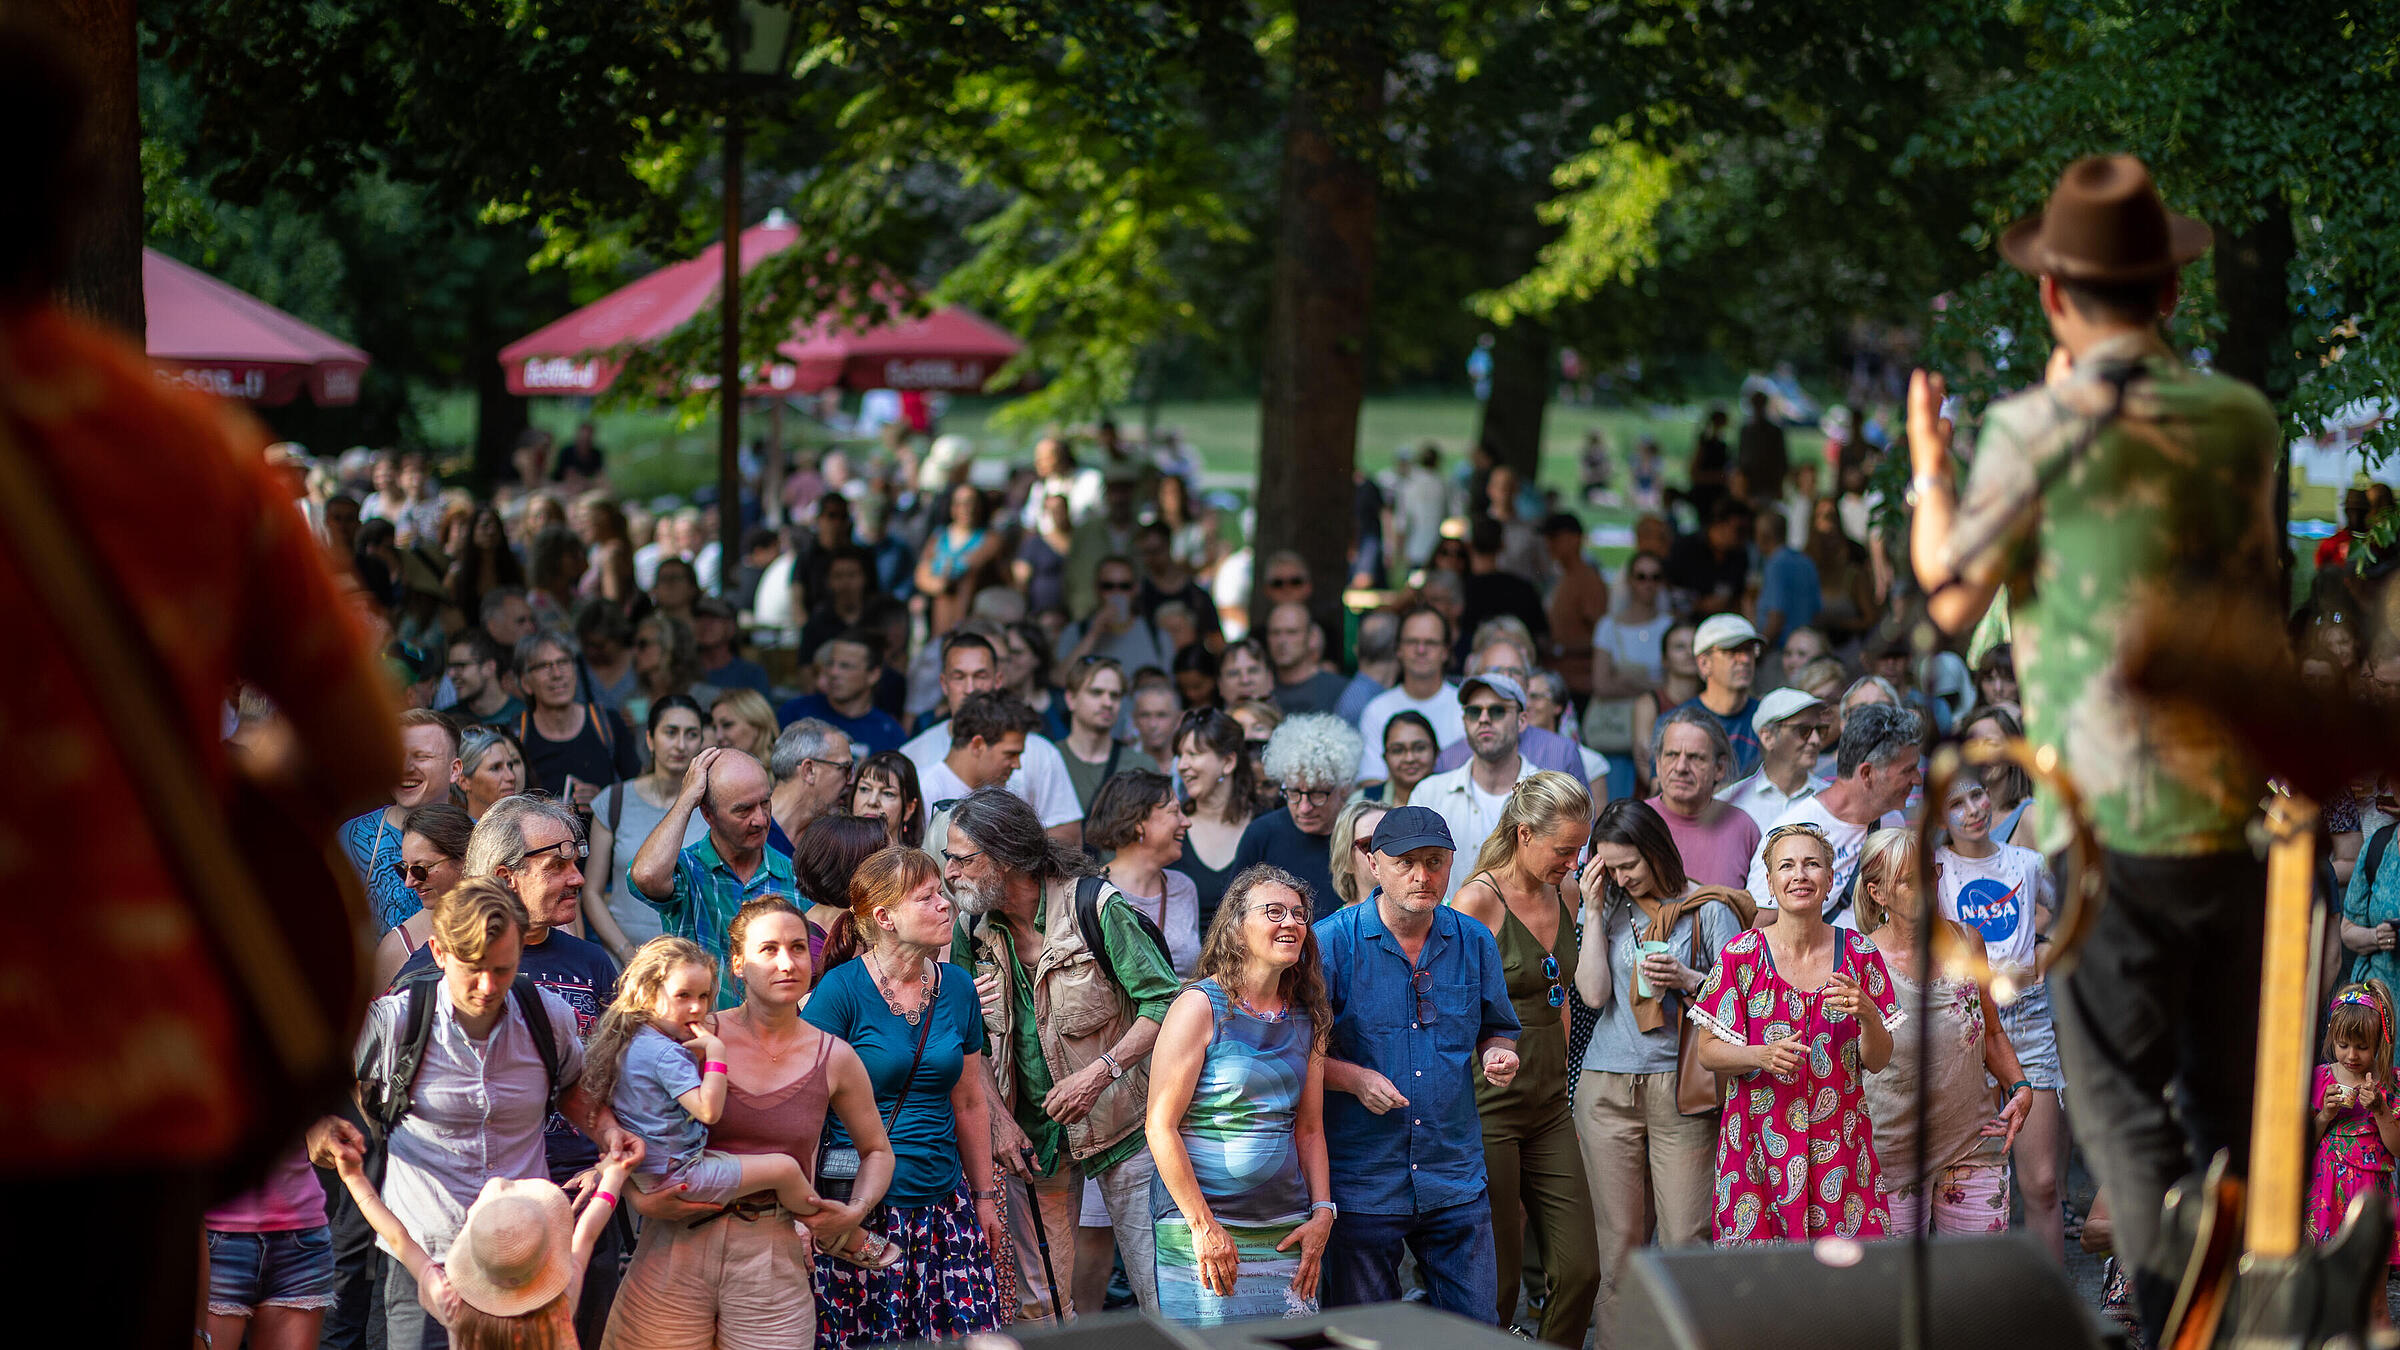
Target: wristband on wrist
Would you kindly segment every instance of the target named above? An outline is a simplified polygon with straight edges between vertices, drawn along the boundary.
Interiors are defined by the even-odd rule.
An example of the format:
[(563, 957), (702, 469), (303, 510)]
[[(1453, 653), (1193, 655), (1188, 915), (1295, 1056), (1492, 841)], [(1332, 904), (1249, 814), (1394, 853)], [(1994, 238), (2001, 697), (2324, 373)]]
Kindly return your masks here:
[(1937, 490), (1947, 492), (1952, 489), (1952, 479), (1946, 474), (1915, 474), (1910, 480), (1904, 498), (1906, 504), (1912, 508), (1918, 504), (1923, 497)]
[(619, 1197), (613, 1193), (603, 1189), (595, 1190), (595, 1200), (604, 1201), (613, 1206), (619, 1204)]
[(2019, 1080), (2011, 1085), (2010, 1092), (2012, 1097), (2018, 1090), (2033, 1091), (2033, 1085), (2027, 1080)]
[(702, 1066), (704, 1075), (710, 1073), (729, 1074), (729, 1068), (725, 1063), (717, 1061), (705, 1061)]
[(991, 1189), (971, 1189), (971, 1198), (978, 1200), (999, 1200), (1003, 1193), (997, 1188)]

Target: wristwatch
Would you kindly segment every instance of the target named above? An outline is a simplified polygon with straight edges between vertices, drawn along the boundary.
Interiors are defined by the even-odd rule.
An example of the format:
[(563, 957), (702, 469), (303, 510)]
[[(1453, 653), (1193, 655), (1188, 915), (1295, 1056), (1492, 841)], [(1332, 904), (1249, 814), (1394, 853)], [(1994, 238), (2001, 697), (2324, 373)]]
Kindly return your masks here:
[(1904, 498), (1905, 505), (1912, 509), (1918, 506), (1923, 497), (1934, 490), (1951, 490), (1953, 481), (1945, 474), (1917, 474), (1910, 479)]
[(1310, 1206), (1310, 1211), (1313, 1213), (1321, 1210), (1337, 1218), (1339, 1213), (1338, 1206), (1334, 1201), (1328, 1199), (1313, 1201)]
[(1111, 1080), (1114, 1081), (1122, 1078), (1124, 1071), (1121, 1065), (1115, 1058), (1112, 1053), (1104, 1052), (1098, 1058), (1107, 1066)]

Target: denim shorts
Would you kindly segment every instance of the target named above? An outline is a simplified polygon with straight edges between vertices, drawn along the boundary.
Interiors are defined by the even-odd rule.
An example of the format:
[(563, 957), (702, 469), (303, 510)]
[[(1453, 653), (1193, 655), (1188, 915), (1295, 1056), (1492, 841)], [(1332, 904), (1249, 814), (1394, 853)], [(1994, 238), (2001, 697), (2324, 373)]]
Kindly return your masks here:
[(2050, 992), (2045, 981), (2029, 985), (2014, 1003), (2000, 1010), (2000, 1022), (2021, 1064), (2027, 1081), (2037, 1090), (2061, 1090), (2064, 1086), (2053, 1017)]
[(207, 1231), (206, 1237), (209, 1261), (209, 1312), (220, 1315), (247, 1316), (260, 1306), (273, 1306), (309, 1310), (331, 1308), (335, 1301), (335, 1266), (329, 1229), (322, 1225), (312, 1228), (264, 1232)]

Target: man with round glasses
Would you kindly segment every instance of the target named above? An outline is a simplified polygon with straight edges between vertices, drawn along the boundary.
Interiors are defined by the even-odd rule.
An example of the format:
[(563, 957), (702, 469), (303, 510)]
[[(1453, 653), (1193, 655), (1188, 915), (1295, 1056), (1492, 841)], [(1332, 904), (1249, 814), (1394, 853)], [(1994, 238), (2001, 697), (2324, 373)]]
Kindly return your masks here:
[(1284, 806), (1255, 817), (1245, 829), (1228, 871), (1235, 876), (1255, 864), (1266, 863), (1286, 870), (1307, 884), (1321, 915), (1337, 903), (1331, 872), (1331, 838), (1334, 822), (1353, 789), (1363, 742), (1358, 732), (1330, 713), (1310, 713), (1289, 718), (1274, 729), (1261, 758), (1267, 779), (1282, 789)]
[(1487, 1324), (1495, 1321), (1498, 1281), (1481, 1124), (1475, 1095), (1478, 1078), (1504, 1088), (1517, 1074), (1519, 1021), (1509, 999), (1500, 951), (1489, 929), (1444, 905), (1456, 846), (1440, 813), (1412, 804), (1387, 812), (1374, 832), (1368, 866), (1377, 887), (1365, 902), (1342, 908), (1316, 926), (1333, 1023), (1325, 1064), (1324, 1128), (1336, 1219), (1324, 1257), (1322, 1302), (1329, 1307), (1390, 1301), (1399, 1298), (1402, 1251), (1414, 1252), (1432, 1306)]

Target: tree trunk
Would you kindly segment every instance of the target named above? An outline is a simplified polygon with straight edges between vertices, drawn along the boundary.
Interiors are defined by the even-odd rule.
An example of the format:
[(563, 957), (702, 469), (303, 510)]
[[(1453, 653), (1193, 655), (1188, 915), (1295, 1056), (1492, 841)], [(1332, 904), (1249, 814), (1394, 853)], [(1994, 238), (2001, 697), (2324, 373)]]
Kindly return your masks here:
[(1372, 0), (1296, 0), (1294, 91), (1285, 129), (1278, 238), (1263, 363), (1255, 576), (1264, 576), (1264, 558), (1288, 548), (1306, 559), (1314, 580), (1316, 618), (1339, 633), (1352, 533), (1353, 476), (1371, 308), (1378, 188), (1365, 154), (1381, 118), (1383, 63)]
[[(2297, 376), (2289, 270), (2296, 252), (2290, 208), (2277, 188), (2261, 203), (2262, 219), (2242, 230), (2220, 235), (2214, 261), (2218, 298), (2226, 317), (2226, 328), (2215, 348), (2217, 369), (2253, 384), (2278, 405), (2292, 392)], [(2291, 592), (2289, 529), (2291, 463), (2288, 444), (2278, 461), (2275, 518), (2279, 556), (2284, 559), (2284, 573), (2278, 595), (2278, 605), (2287, 605)]]
[[(1496, 464), (1514, 468), (1525, 483), (1538, 481), (1543, 426), (1548, 403), (1554, 390), (1554, 337), (1546, 326), (1530, 319), (1522, 319), (1497, 331), (1490, 396), (1483, 408), (1478, 439), (1492, 451)], [(1485, 509), (1484, 503), (1475, 503), (1472, 510), (1479, 515)]]
[(94, 87), (89, 142), (97, 170), (92, 201), (81, 225), (60, 288), (60, 300), (68, 307), (142, 342), (146, 331), (141, 252), (145, 231), (138, 82), (138, 53), (135, 0), (33, 0), (31, 12), (54, 27), (84, 62)]

